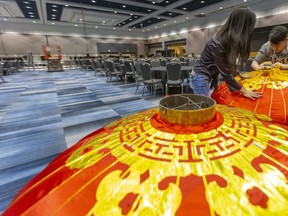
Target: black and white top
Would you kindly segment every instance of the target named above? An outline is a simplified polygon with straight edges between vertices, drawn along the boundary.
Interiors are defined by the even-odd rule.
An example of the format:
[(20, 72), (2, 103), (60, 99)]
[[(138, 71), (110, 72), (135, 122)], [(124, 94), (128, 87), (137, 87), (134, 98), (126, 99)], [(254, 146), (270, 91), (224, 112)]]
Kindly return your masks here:
[(272, 50), (271, 46), (269, 41), (264, 44), (263, 44), (261, 48), (258, 52), (254, 60), (259, 64), (260, 64), (266, 61), (271, 61), (273, 64), (279, 62), (283, 64), (288, 64), (288, 43), (287, 45), (280, 53), (276, 53), (276, 52)]

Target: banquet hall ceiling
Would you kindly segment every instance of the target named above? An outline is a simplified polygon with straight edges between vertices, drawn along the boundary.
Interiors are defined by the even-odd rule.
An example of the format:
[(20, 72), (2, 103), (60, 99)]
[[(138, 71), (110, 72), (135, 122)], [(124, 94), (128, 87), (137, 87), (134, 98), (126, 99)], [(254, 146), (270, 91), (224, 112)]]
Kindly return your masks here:
[(0, 18), (8, 22), (35, 23), (47, 25), (68, 26), (81, 26), (85, 25), (87, 28), (112, 29), (130, 30), (133, 29), (142, 31), (149, 30), (153, 28), (159, 28), (174, 25), (185, 22), (189, 19), (193, 20), (210, 13), (221, 10), (244, 4), (258, 0), (229, 0), (231, 1), (223, 0), (0, 0)]

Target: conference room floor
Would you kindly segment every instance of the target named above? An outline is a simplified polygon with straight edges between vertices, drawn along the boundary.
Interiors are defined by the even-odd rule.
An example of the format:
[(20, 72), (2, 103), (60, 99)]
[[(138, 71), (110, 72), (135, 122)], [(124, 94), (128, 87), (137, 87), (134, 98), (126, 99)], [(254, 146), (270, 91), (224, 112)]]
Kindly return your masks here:
[(160, 89), (154, 98), (151, 92), (146, 89), (142, 98), (142, 86), (135, 95), (136, 83), (131, 80), (126, 84), (122, 81), (117, 81), (107, 82), (105, 77), (95, 77), (93, 71), (89, 71), (74, 69), (67, 69), (62, 72), (48, 72), (45, 70), (27, 70), (9, 76), (5, 76), (6, 83), (0, 84), (0, 175), (0, 213), (4, 211), (14, 197), (25, 184), (59, 154), (76, 143), (81, 138), (111, 122), (127, 115), (158, 106), (160, 99), (164, 97)]

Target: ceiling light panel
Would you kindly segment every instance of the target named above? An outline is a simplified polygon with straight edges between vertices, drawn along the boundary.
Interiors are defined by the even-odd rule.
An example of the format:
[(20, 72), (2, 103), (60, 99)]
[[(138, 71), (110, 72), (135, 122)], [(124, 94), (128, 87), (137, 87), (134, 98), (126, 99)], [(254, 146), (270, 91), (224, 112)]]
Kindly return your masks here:
[(225, 1), (223, 0), (204, 0), (206, 1), (200, 0), (193, 0), (195, 1), (190, 1), (187, 3), (180, 6), (175, 9), (177, 9), (185, 11), (189, 11), (190, 12), (195, 10), (200, 9), (207, 6), (220, 2)]
[[(35, 1), (33, 0), (16, 0), (17, 3), (23, 14), (25, 18), (31, 19), (31, 18), (35, 19), (39, 19), (39, 16), (37, 6)], [(31, 17), (31, 13), (33, 12), (33, 17)]]

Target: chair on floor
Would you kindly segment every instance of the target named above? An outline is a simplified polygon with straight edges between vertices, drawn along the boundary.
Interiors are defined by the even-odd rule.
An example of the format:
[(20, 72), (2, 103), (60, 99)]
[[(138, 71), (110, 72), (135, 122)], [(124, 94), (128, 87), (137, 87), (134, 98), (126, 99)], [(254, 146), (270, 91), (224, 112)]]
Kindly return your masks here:
[(181, 63), (181, 61), (177, 58), (173, 58), (169, 61), (172, 62)]
[[(195, 65), (196, 65), (198, 60), (195, 58), (191, 59), (189, 59), (188, 64), (190, 66), (192, 66), (192, 71), (194, 69)], [(188, 87), (189, 89), (191, 75), (190, 74), (187, 76), (182, 78), (186, 79), (187, 83), (186, 84), (186, 90), (188, 93)], [(192, 72), (191, 70), (190, 72)]]
[(131, 62), (129, 61), (125, 61), (123, 62), (124, 64), (124, 76), (125, 84), (127, 84), (127, 81), (128, 77), (132, 77), (134, 76), (134, 72), (132, 70)]
[(151, 66), (154, 67), (160, 67), (161, 65), (161, 63), (159, 59), (155, 59), (151, 60)]
[(156, 91), (159, 88), (161, 88), (163, 93), (163, 80), (161, 79), (155, 79), (153, 75), (153, 71), (151, 71), (150, 64), (149, 64), (145, 62), (139, 65), (143, 80), (143, 86), (142, 97), (144, 94), (145, 87), (148, 89), (153, 90), (153, 97), (155, 97)]
[(189, 62), (189, 66), (192, 66), (194, 69), (195, 64), (196, 66), (197, 60), (198, 59), (190, 59)]
[(107, 70), (108, 68), (107, 75), (107, 82), (110, 78), (110, 82), (112, 79), (112, 77), (115, 77), (118, 82), (119, 79), (117, 78), (122, 78), (123, 76), (123, 75), (122, 71), (120, 71), (116, 70), (116, 68), (114, 62), (110, 61), (107, 61), (107, 68), (108, 66)]
[(140, 85), (144, 85), (142, 75), (140, 68), (140, 64), (144, 63), (146, 61), (140, 60), (139, 60), (134, 63), (135, 73), (135, 78), (136, 76), (135, 80), (137, 84), (136, 91), (135, 89), (135, 94), (136, 94)]
[(99, 60), (95, 59), (97, 60), (92, 60), (92, 67), (94, 71), (94, 76), (96, 77), (101, 75), (105, 75), (105, 71), (101, 64)]
[(9, 75), (7, 74), (11, 75), (12, 75), (12, 74), (10, 70), (10, 66), (8, 61), (4, 61), (3, 66), (3, 74), (5, 75)]
[(141, 75), (141, 72), (139, 71), (140, 74), (137, 73), (139, 72), (137, 72), (133, 62), (130, 62), (132, 71), (133, 73), (133, 78), (135, 81), (137, 85), (136, 87), (135, 94), (136, 94), (140, 85), (143, 85), (143, 79)]
[(183, 83), (181, 73), (181, 63), (173, 62), (169, 62), (171, 63), (166, 64), (167, 77), (167, 81), (165, 85), (166, 89), (166, 96), (168, 93), (168, 88), (170, 87), (181, 86), (181, 91), (183, 95)]
[(3, 68), (4, 64), (2, 63), (0, 63), (0, 81), (4, 83), (6, 82), (3, 76)]

